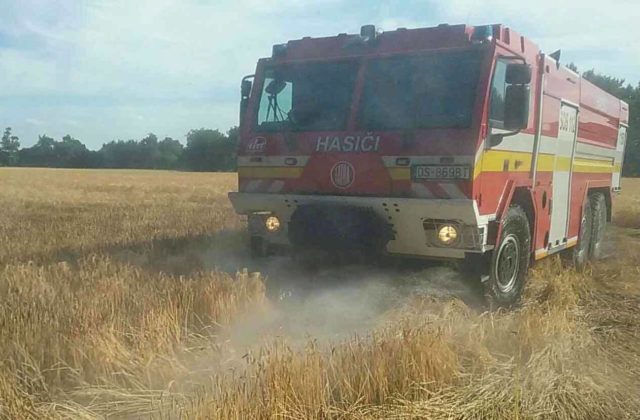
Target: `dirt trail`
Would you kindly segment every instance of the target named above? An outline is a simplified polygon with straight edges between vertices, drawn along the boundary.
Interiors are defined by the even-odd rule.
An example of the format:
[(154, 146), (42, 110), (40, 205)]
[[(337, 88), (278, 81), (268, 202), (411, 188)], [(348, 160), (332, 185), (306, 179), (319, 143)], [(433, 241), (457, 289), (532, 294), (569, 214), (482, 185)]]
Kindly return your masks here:
[[(268, 305), (248, 311), (231, 325), (216, 327), (214, 334), (199, 344), (176, 354), (166, 368), (165, 381), (155, 382), (153, 388), (168, 391), (167, 398), (160, 398), (166, 406), (176, 403), (173, 399), (192, 394), (213, 381), (224, 385), (221, 389), (215, 386), (209, 391), (212, 396), (231, 383), (244, 383), (256, 365), (252, 360), (260, 359), (265, 351), (273, 351), (275, 343), (284, 343), (296, 352), (311, 341), (320, 348), (331, 349), (335, 343), (344, 342), (355, 335), (364, 336), (385, 326), (393, 326), (405, 307), (410, 307), (416, 297), (425, 298), (425, 311), (441, 306), (443, 302), (452, 299), (461, 299), (470, 310), (479, 313), (485, 310), (479, 291), (461, 273), (446, 265), (412, 261), (392, 261), (388, 264), (366, 265), (335, 265), (325, 262), (314, 269), (310, 269), (285, 256), (277, 256), (264, 259), (251, 259), (241, 233), (237, 231), (227, 231), (205, 243), (193, 242), (161, 252), (154, 256), (145, 251), (128, 253), (128, 260), (151, 270), (163, 270), (162, 260), (178, 270), (216, 270), (233, 274), (245, 270), (250, 273), (260, 273), (266, 280)], [(616, 241), (611, 239), (616, 233), (616, 229), (610, 229), (607, 244), (607, 257), (615, 255)]]
[(114, 255), (120, 259), (151, 271), (165, 271), (180, 275), (196, 270), (228, 272), (233, 275), (238, 272), (259, 273), (265, 280), (269, 309), (250, 311), (232, 326), (224, 329), (216, 339), (237, 354), (276, 338), (292, 343), (304, 343), (309, 339), (330, 343), (342, 340), (354, 334), (364, 335), (389, 321), (389, 315), (396, 314), (415, 297), (428, 297), (438, 301), (455, 298), (464, 301), (469, 307), (484, 310), (482, 297), (476, 286), (451, 266), (421, 261), (392, 259), (382, 264), (337, 264), (324, 260), (312, 269), (288, 256), (273, 256), (257, 260), (250, 256), (244, 233), (237, 230), (222, 231), (207, 240), (184, 241), (177, 245), (157, 244), (153, 246), (121, 250)]
[(390, 311), (399, 309), (411, 298), (417, 296), (431, 296), (436, 299), (449, 298), (459, 298), (472, 307), (481, 307), (482, 301), (477, 289), (457, 271), (446, 265), (412, 261), (393, 261), (384, 265), (334, 265), (326, 261), (314, 269), (307, 268), (287, 256), (275, 256), (263, 259), (251, 259), (245, 246), (241, 244), (232, 248), (198, 251), (206, 267), (233, 273), (246, 268), (250, 272), (259, 272), (266, 278), (267, 292), (273, 307), (269, 314), (260, 314), (251, 319), (251, 314), (237, 327), (239, 342), (255, 340), (259, 336), (265, 337), (282, 336), (295, 340), (312, 337), (325, 340), (340, 339), (355, 333), (366, 333), (385, 321), (385, 315)]
[(246, 345), (251, 346), (262, 339), (281, 337), (294, 341), (312, 338), (322, 340), (339, 340), (355, 333), (364, 334), (385, 322), (387, 312), (400, 310), (412, 297), (427, 296), (439, 299), (457, 298), (474, 308), (482, 308), (483, 301), (476, 287), (460, 273), (449, 265), (412, 260), (391, 260), (384, 264), (337, 264), (324, 260), (312, 269), (288, 256), (273, 256), (261, 259), (251, 258), (242, 231), (223, 231), (206, 243), (200, 241), (167, 248), (156, 254), (147, 250), (130, 250), (118, 256), (129, 262), (152, 270), (173, 270), (177, 275), (193, 270), (215, 270), (234, 274), (239, 271), (258, 273), (266, 279), (267, 295), (271, 304), (268, 312), (249, 313), (236, 326), (231, 335), (238, 346)]
[[(223, 271), (232, 274), (245, 270), (251, 273), (258, 273), (266, 279), (267, 293), (271, 306), (268, 312), (249, 313), (235, 325), (230, 335), (237, 347), (252, 346), (257, 342), (275, 337), (283, 337), (294, 341), (312, 338), (322, 340), (339, 340), (355, 333), (364, 334), (384, 323), (389, 312), (399, 310), (411, 299), (417, 296), (440, 300), (456, 298), (461, 300), (471, 308), (482, 311), (486, 309), (478, 286), (450, 265), (411, 260), (390, 260), (387, 264), (366, 265), (358, 264), (336, 265), (326, 260), (312, 269), (287, 256), (273, 256), (261, 259), (251, 258), (242, 233), (238, 231), (223, 231), (206, 244), (196, 242), (175, 248), (162, 255), (163, 262), (170, 261), (168, 265), (186, 270), (194, 269)], [(144, 252), (133, 257), (128, 253), (127, 260), (153, 269), (162, 269), (159, 259)], [(612, 238), (618, 231), (613, 227), (608, 231), (605, 252), (607, 258), (615, 255), (616, 243)]]

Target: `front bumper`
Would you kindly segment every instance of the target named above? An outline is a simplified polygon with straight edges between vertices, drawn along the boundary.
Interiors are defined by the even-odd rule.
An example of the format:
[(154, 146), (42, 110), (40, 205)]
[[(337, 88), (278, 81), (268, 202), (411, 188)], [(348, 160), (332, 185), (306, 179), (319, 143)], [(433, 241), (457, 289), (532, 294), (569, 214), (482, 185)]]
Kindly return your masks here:
[[(253, 236), (261, 236), (272, 243), (280, 245), (289, 245), (287, 227), (293, 213), (300, 205), (326, 205), (345, 206), (370, 209), (392, 226), (395, 237), (386, 244), (386, 252), (390, 254), (435, 258), (450, 258), (459, 259), (464, 258), (466, 253), (481, 253), (493, 248), (487, 244), (487, 225), (495, 217), (479, 215), (476, 202), (469, 199), (429, 199), (378, 197), (336, 196), (285, 194), (270, 194), (230, 192), (229, 197), (237, 214), (250, 215), (249, 228)], [(456, 244), (449, 246), (440, 245), (434, 237), (435, 233), (434, 226), (450, 222), (458, 226), (462, 235)], [(260, 226), (259, 219), (267, 214), (277, 215), (281, 222), (281, 229), (277, 232), (268, 232)]]

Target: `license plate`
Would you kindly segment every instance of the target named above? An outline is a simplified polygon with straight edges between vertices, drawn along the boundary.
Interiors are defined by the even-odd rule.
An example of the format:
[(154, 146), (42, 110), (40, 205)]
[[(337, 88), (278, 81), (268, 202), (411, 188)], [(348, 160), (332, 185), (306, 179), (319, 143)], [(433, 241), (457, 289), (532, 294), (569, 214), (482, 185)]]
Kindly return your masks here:
[(470, 167), (461, 165), (417, 165), (412, 167), (413, 179), (470, 179)]

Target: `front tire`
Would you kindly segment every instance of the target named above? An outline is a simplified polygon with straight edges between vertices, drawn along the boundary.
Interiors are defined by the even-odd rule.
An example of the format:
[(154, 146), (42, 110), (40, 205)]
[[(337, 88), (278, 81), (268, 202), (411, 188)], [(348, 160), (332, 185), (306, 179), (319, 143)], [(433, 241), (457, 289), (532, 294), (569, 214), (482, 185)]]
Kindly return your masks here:
[(607, 221), (607, 206), (604, 194), (600, 192), (596, 192), (590, 196), (590, 205), (593, 219), (591, 237), (589, 250), (590, 256), (592, 260), (597, 260), (604, 257), (604, 244)]
[(589, 198), (583, 203), (580, 229), (577, 242), (572, 251), (572, 257), (574, 265), (577, 270), (583, 270), (590, 258), (590, 249), (592, 234), (593, 219), (592, 214), (592, 209)]
[(494, 304), (499, 307), (511, 307), (519, 301), (525, 284), (530, 259), (531, 241), (531, 236), (528, 219), (523, 209), (517, 205), (512, 205), (502, 221), (502, 231), (491, 259), (490, 273), (484, 284), (485, 294), (490, 304)]

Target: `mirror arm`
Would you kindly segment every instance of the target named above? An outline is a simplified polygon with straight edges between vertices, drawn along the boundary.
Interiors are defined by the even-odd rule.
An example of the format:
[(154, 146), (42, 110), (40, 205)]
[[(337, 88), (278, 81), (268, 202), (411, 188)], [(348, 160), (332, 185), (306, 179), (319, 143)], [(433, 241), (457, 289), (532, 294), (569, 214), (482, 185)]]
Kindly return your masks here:
[(517, 129), (519, 130), (512, 131), (505, 133), (494, 134), (490, 134), (489, 139), (489, 147), (493, 147), (498, 145), (502, 142), (505, 137), (508, 137), (516, 135), (520, 133), (522, 129)]

